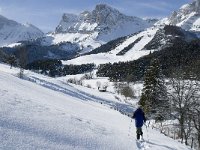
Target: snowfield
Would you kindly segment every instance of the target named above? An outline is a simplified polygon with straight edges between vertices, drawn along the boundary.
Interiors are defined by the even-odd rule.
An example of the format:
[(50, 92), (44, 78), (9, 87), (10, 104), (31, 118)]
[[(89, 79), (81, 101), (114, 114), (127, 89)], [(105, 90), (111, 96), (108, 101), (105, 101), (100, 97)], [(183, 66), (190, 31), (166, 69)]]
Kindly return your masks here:
[[(17, 68), (9, 69), (9, 66), (0, 64), (0, 136), (0, 149), (5, 150), (30, 150), (34, 149), (53, 150), (138, 150), (190, 150), (186, 146), (165, 136), (154, 130), (143, 128), (144, 132), (144, 141), (136, 141), (134, 122), (131, 122), (130, 118), (111, 108), (112, 104), (123, 104), (114, 99), (111, 93), (101, 93), (94, 89), (86, 89), (85, 87), (81, 87), (69, 85), (60, 80), (47, 77), (27, 71), (25, 73), (26, 77), (25, 80), (20, 79), (16, 76), (19, 70)], [(125, 103), (124, 108), (129, 108)], [(98, 102), (101, 100), (102, 104)]]

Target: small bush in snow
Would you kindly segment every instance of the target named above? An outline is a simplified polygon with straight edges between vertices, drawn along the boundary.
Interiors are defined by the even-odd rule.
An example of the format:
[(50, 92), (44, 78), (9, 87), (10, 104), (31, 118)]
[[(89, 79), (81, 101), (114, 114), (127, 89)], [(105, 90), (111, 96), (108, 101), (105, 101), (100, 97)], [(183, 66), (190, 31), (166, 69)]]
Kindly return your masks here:
[(88, 88), (92, 88), (91, 85), (87, 84), (86, 87)]
[(133, 98), (135, 97), (135, 93), (133, 89), (129, 86), (126, 86), (121, 89), (121, 94), (125, 96), (127, 100), (128, 97)]
[(89, 73), (84, 74), (84, 76), (80, 79), (85, 79), (90, 80), (88, 79), (93, 79), (93, 73), (91, 72)]
[(83, 80), (79, 79), (81, 80), (79, 80), (75, 78), (70, 78), (66, 81), (69, 83), (71, 83), (77, 85), (81, 85), (82, 87), (83, 83)]

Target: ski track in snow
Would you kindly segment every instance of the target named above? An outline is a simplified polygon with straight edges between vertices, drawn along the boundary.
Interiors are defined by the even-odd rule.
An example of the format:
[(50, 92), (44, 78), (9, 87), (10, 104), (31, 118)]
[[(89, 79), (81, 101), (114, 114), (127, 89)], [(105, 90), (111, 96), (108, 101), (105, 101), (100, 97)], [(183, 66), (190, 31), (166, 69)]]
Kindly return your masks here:
[(71, 86), (71, 89), (64, 88), (67, 86), (65, 85), (69, 86), (68, 84), (62, 82), (61, 84), (64, 84), (65, 87), (62, 86), (54, 83), (43, 80), (33, 76), (29, 76), (26, 80), (34, 82), (47, 88), (51, 89), (55, 91), (58, 91), (70, 96), (79, 98), (80, 100), (87, 101), (91, 101), (103, 104), (104, 105), (110, 106), (112, 108), (116, 109), (122, 113), (127, 114), (128, 114), (132, 115), (133, 109), (130, 105), (124, 103), (114, 102), (110, 100), (93, 95), (80, 90), (76, 89), (72, 87)]

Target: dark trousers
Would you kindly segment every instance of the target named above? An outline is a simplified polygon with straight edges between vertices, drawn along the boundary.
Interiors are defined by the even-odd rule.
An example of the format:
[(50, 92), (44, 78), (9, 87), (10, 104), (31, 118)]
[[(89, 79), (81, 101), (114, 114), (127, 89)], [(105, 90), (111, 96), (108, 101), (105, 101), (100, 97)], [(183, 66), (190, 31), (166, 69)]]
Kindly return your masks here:
[(137, 139), (139, 140), (140, 139), (140, 135), (143, 136), (142, 128), (140, 127), (141, 128), (136, 128)]

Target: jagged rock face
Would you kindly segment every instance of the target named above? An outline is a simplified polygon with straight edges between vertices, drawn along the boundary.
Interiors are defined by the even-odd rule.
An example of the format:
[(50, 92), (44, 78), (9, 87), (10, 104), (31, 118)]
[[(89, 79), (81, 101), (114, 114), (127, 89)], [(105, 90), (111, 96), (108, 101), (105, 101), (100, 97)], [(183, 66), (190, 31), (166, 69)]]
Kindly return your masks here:
[(183, 5), (179, 10), (172, 13), (172, 14), (168, 19), (169, 24), (179, 26), (186, 30), (196, 31), (199, 32), (200, 30), (200, 0), (196, 0), (190, 4)]
[(97, 5), (95, 9), (92, 13), (92, 18), (93, 16), (94, 22), (95, 22), (99, 25), (103, 25), (112, 26), (116, 25), (117, 23), (123, 20), (125, 20), (129, 21), (134, 19), (131, 17), (126, 16), (122, 14), (117, 10), (107, 6), (107, 5), (100, 4), (102, 5)]
[(76, 25), (75, 24), (79, 21), (79, 20), (78, 16), (73, 14), (69, 14), (65, 13), (64, 15), (63, 13), (62, 19), (59, 25), (56, 29), (56, 32), (60, 33), (61, 32), (66, 32), (74, 29), (71, 28)]
[(124, 26), (122, 25), (128, 22), (142, 27), (140, 28), (144, 30), (144, 27), (152, 26), (151, 25), (156, 22), (151, 22), (135, 17), (127, 16), (121, 13), (117, 10), (111, 7), (104, 4), (100, 4), (96, 6), (96, 7), (92, 12), (86, 11), (85, 11), (79, 15), (68, 14), (64, 14), (60, 23), (56, 29), (56, 33), (61, 33), (68, 32), (72, 33), (73, 32), (85, 33), (99, 31), (105, 32), (106, 29), (108, 31), (119, 26)]
[(12, 43), (24, 40), (30, 40), (38, 38), (43, 36), (44, 35), (43, 32), (34, 26), (30, 24), (23, 25), (16, 22), (12, 20), (10, 20), (0, 15), (0, 46), (3, 46), (8, 45)]
[(196, 2), (192, 2), (194, 3), (183, 5), (178, 11), (174, 11), (170, 17), (169, 18), (171, 24), (174, 25), (175, 25), (180, 22), (184, 19), (189, 15), (192, 13), (195, 13), (197, 9), (197, 5), (196, 7), (197, 3)]

